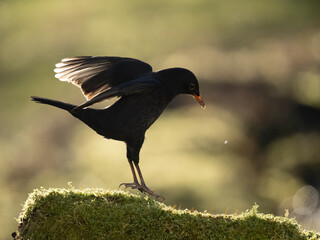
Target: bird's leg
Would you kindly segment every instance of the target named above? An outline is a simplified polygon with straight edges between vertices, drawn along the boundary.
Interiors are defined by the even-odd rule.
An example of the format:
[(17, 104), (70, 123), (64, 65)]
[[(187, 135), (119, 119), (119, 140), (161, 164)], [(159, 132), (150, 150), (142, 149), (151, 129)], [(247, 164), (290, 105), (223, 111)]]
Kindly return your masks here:
[[(137, 189), (141, 192), (143, 192), (147, 193), (152, 196), (159, 198), (164, 198), (159, 195), (155, 194), (154, 191), (150, 190), (146, 185), (139, 167), (139, 153), (144, 140), (144, 136), (139, 136), (141, 137), (137, 138), (133, 141), (126, 142), (127, 144), (127, 156), (131, 169), (133, 176), (134, 183), (121, 183), (119, 187), (123, 185), (127, 188), (128, 187), (132, 188), (133, 189)], [(140, 183), (139, 183), (136, 175), (135, 168), (137, 171), (140, 179)], [(136, 166), (133, 166), (133, 162), (134, 164)]]
[(146, 185), (141, 171), (138, 163), (134, 163), (138, 173), (140, 180), (141, 184), (139, 188), (138, 188), (141, 192), (145, 192), (152, 196), (157, 197), (155, 198), (160, 198), (165, 199), (165, 198), (157, 194), (152, 190), (149, 189)]
[(134, 167), (132, 161), (129, 160), (129, 162), (131, 170), (133, 177), (133, 183), (122, 183), (118, 186), (121, 187), (123, 185), (126, 187), (124, 188), (128, 188), (128, 187), (133, 189), (137, 189), (142, 192), (143, 191), (139, 189), (141, 186), (137, 179)]

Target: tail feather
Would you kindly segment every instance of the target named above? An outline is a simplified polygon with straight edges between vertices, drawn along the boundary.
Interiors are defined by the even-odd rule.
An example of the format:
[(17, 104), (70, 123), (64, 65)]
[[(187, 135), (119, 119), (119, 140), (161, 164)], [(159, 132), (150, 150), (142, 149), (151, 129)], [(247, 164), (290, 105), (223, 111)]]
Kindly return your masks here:
[(70, 104), (59, 101), (49, 99), (40, 97), (31, 96), (31, 100), (36, 102), (39, 103), (46, 104), (60, 108), (65, 110), (70, 111), (77, 106)]
[(31, 96), (31, 100), (36, 102), (39, 103), (50, 105), (58, 108), (66, 110), (72, 115), (87, 125), (99, 134), (107, 138), (111, 138), (111, 134), (109, 137), (109, 132), (112, 132), (112, 125), (110, 128), (108, 124), (104, 124), (107, 117), (105, 110), (95, 109), (89, 108), (83, 109), (81, 108), (74, 111), (75, 105), (70, 104), (59, 101), (49, 99), (40, 97)]

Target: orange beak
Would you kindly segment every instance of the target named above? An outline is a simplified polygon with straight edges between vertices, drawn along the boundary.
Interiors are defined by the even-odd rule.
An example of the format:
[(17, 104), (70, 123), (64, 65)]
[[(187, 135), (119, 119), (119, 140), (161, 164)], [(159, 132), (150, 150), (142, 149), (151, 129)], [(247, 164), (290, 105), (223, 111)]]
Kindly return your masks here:
[(206, 107), (204, 102), (201, 96), (198, 96), (198, 95), (194, 93), (193, 96), (199, 103), (204, 110), (205, 108)]

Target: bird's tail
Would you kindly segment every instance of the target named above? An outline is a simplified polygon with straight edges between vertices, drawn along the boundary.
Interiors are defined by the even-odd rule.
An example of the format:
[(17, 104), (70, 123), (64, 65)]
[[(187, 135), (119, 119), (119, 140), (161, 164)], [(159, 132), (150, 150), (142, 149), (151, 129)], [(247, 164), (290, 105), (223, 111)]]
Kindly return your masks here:
[(77, 106), (70, 104), (59, 101), (49, 99), (40, 97), (31, 96), (31, 100), (36, 102), (39, 103), (46, 104), (60, 108), (65, 110), (70, 111)]

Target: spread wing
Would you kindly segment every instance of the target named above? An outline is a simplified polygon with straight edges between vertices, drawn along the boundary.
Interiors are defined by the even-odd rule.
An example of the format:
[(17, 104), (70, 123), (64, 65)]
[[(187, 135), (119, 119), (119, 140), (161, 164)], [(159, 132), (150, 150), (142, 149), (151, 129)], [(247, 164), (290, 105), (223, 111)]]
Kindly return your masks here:
[(139, 78), (148, 73), (152, 73), (152, 67), (148, 64), (137, 59), (117, 57), (97, 57), (85, 56), (83, 57), (75, 57), (62, 59), (61, 62), (56, 64), (55, 73), (56, 73), (55, 77), (62, 81), (68, 81), (81, 88), (82, 92), (87, 99), (88, 100), (92, 99), (107, 90), (133, 80)]

